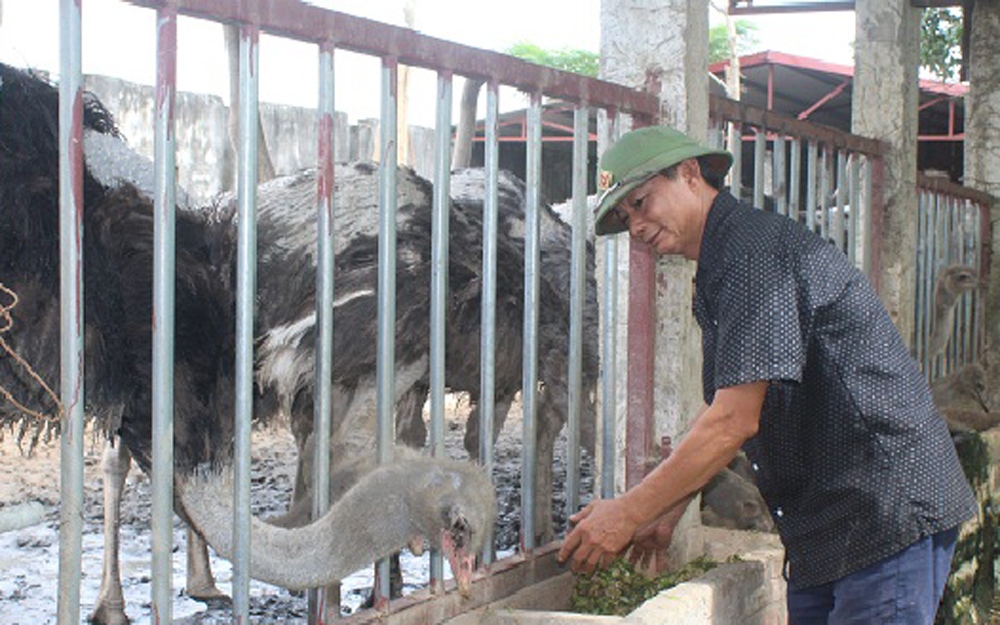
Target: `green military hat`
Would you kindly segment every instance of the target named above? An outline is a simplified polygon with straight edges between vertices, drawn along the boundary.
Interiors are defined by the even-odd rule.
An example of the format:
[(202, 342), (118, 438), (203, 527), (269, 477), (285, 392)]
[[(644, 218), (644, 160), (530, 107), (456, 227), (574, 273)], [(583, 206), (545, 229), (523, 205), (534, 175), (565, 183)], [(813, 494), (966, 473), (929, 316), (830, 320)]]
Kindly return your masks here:
[(650, 126), (628, 132), (604, 152), (599, 162), (598, 190), (600, 194), (595, 211), (595, 232), (599, 235), (611, 234), (626, 231), (627, 226), (612, 209), (632, 190), (661, 171), (690, 158), (707, 157), (708, 168), (719, 177), (724, 176), (734, 160), (729, 152), (705, 147), (675, 129), (664, 126)]

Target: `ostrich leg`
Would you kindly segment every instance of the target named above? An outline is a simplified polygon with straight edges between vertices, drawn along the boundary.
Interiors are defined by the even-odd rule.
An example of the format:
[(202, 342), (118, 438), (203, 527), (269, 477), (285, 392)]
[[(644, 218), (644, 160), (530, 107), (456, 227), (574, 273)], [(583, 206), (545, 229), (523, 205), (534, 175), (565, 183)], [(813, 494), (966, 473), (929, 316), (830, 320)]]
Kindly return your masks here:
[(553, 516), (554, 462), (556, 440), (566, 420), (563, 411), (553, 404), (550, 389), (545, 389), (539, 396), (539, 413), (550, 417), (537, 419), (535, 469), (535, 505), (534, 516), (536, 545), (544, 545), (554, 540)]
[(130, 621), (124, 611), (125, 605), (121, 581), (119, 562), (119, 546), (120, 510), (121, 498), (131, 461), (131, 455), (118, 438), (114, 437), (106, 442), (102, 458), (104, 518), (103, 524), (104, 540), (102, 575), (98, 596), (89, 622), (100, 625), (127, 625)]
[(211, 569), (207, 543), (199, 534), (188, 527), (186, 532), (187, 546), (187, 579), (186, 594), (193, 599), (205, 602), (212, 605), (227, 604), (231, 603), (230, 597), (217, 588)]

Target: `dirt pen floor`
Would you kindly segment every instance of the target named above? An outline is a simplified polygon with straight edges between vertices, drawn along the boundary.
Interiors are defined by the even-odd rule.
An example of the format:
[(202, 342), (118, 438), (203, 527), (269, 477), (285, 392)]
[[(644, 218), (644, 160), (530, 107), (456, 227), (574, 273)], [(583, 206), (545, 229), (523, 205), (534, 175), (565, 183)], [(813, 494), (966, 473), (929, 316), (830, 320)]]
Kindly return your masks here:
[[(0, 455), (0, 513), (17, 511), (24, 527), (0, 533), (0, 621), (8, 625), (44, 625), (56, 622), (59, 549), (59, 441), (40, 444), (29, 456), (21, 451), (10, 432), (5, 430)], [(126, 610), (134, 625), (150, 624), (150, 494), (148, 477), (136, 468), (130, 473), (122, 506), (121, 555)], [(252, 438), (252, 497), (254, 514), (267, 517), (284, 512), (290, 499), (295, 473), (296, 449), (288, 429), (279, 425), (254, 431)], [(85, 441), (83, 567), (81, 591), (81, 623), (85, 623), (97, 595), (100, 581), (102, 546), (101, 438), (88, 433)], [(499, 557), (511, 553), (518, 541), (520, 457), (520, 405), (515, 403), (496, 446), (494, 472), (500, 503), (496, 536)], [(194, 624), (231, 623), (231, 612), (227, 606), (207, 606), (184, 596), (186, 549), (183, 524), (175, 517), (173, 582), (175, 623)], [(306, 623), (307, 602), (304, 595), (251, 580), (251, 620), (255, 623)], [(343, 581), (342, 613), (350, 613), (358, 609), (372, 588), (372, 570), (363, 570)], [(446, 449), (455, 458), (467, 458), (463, 446), (465, 404), (449, 403)], [(404, 594), (427, 584), (427, 555), (419, 558), (403, 552)], [(211, 566), (222, 591), (230, 592), (231, 568), (228, 561), (213, 557)], [(556, 490), (558, 494), (565, 482), (565, 442), (560, 440), (556, 453)], [(590, 490), (592, 469), (584, 454), (583, 488)], [(557, 526), (564, 526), (563, 496), (556, 494)]]

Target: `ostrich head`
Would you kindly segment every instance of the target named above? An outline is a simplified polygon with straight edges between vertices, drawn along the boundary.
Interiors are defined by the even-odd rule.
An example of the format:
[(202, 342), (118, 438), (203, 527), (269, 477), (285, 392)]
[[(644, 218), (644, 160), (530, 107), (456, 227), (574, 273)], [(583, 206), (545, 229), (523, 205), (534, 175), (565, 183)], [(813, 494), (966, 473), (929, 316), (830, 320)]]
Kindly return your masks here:
[(974, 267), (963, 265), (950, 265), (940, 272), (936, 282), (935, 295), (938, 305), (953, 305), (961, 295), (978, 287), (979, 283), (978, 273)]

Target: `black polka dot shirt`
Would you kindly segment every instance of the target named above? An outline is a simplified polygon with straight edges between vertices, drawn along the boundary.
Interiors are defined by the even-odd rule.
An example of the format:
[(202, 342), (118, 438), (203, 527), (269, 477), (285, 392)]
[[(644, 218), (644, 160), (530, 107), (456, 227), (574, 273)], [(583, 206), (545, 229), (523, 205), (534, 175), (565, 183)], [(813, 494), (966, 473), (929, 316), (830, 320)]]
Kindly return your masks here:
[(833, 246), (786, 217), (754, 209), (722, 191), (712, 205), (703, 236), (696, 279), (695, 314), (702, 331), (704, 356), (703, 381), (705, 402), (711, 403), (716, 389), (765, 380), (770, 380), (758, 432), (744, 447), (785, 546), (789, 581), (795, 588), (825, 584), (895, 554), (921, 538), (954, 527), (974, 514), (975, 502), (943, 420), (935, 410), (925, 380), (866, 278)]

